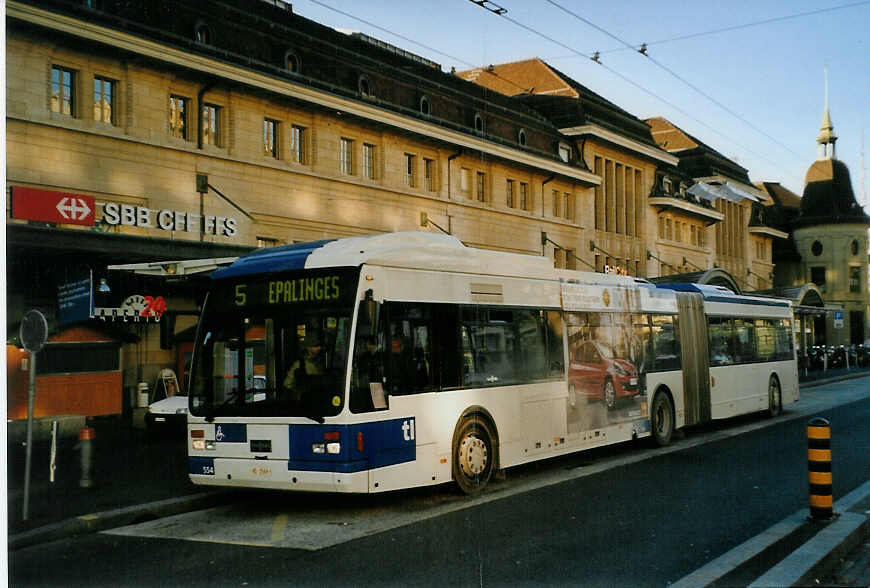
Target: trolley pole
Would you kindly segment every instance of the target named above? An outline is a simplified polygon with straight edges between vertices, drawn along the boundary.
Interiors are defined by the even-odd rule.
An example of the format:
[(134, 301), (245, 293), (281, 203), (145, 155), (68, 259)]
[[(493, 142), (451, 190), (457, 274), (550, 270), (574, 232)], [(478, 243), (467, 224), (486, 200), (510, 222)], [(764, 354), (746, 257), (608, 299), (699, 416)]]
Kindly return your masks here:
[(810, 515), (812, 520), (830, 520), (833, 516), (832, 479), (830, 439), (830, 423), (826, 419), (817, 417), (810, 420), (807, 426)]

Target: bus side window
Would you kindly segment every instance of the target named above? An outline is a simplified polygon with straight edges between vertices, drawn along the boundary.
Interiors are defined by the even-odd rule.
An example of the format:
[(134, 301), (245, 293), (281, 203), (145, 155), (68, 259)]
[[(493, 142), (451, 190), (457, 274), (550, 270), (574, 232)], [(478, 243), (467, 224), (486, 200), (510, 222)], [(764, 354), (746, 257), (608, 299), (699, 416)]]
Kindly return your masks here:
[(547, 356), (548, 360), (548, 375), (551, 377), (556, 377), (560, 378), (564, 376), (564, 350), (562, 320), (559, 312), (555, 311), (545, 311), (546, 315)]
[(732, 325), (731, 319), (723, 317), (709, 317), (708, 322), (708, 328), (710, 363), (711, 366), (717, 366), (728, 365), (734, 363), (731, 330)]

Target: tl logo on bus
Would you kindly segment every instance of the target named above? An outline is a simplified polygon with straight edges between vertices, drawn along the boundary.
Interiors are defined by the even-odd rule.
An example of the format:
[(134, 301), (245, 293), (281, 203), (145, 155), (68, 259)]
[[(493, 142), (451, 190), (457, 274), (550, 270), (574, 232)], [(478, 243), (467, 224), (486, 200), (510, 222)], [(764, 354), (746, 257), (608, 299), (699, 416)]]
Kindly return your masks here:
[(403, 438), (406, 442), (415, 440), (415, 419), (411, 418), (413, 419), (404, 420), (401, 427), (403, 432)]

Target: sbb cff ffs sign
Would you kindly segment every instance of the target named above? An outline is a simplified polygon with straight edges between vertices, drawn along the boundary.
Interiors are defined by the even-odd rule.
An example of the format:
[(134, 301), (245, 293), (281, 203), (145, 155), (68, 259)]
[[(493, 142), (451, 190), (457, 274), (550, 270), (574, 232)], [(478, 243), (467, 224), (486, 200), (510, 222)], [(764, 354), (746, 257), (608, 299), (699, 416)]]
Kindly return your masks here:
[(90, 226), (95, 225), (95, 198), (91, 196), (16, 186), (12, 186), (12, 217), (23, 219), (62, 224), (70, 224)]

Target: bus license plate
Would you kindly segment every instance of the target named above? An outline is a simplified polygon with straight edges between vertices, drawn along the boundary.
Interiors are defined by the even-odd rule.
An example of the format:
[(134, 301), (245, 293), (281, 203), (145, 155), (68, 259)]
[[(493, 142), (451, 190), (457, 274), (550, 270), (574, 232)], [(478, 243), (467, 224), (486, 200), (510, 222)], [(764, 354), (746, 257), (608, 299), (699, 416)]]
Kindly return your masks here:
[(253, 476), (258, 477), (272, 477), (272, 471), (271, 467), (256, 466), (251, 468), (251, 472)]

